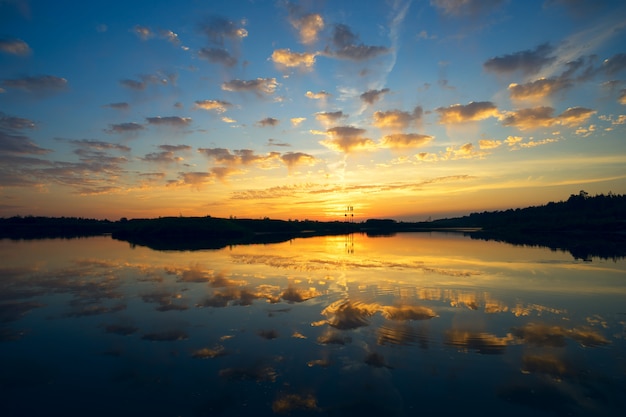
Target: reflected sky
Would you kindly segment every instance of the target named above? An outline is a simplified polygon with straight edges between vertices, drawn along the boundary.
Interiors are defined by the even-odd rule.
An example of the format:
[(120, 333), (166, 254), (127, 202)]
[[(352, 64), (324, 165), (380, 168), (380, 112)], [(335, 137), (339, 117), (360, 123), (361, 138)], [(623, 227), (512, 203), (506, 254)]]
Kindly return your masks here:
[(364, 235), (314, 237), (275, 244), (234, 246), (219, 250), (159, 252), (103, 237), (70, 240), (0, 241), (0, 366), (0, 387), (6, 395), (2, 415), (42, 415), (44, 402), (64, 415), (247, 415), (252, 409), (256, 415), (403, 415), (440, 412), (461, 413), (475, 407), (509, 415), (617, 415), (624, 409), (626, 313), (624, 309), (626, 261), (594, 259), (589, 262), (577, 261), (569, 253), (470, 239), (459, 234), (433, 233), (406, 234), (372, 238)]

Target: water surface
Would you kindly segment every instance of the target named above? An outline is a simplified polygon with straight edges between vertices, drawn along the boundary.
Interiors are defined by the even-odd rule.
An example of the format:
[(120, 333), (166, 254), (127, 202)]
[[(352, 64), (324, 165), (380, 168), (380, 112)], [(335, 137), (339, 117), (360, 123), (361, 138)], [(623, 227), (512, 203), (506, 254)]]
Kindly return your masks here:
[(205, 251), (157, 251), (104, 237), (67, 240), (0, 241), (0, 405), (2, 416), (86, 415), (214, 416), (253, 415), (384, 415), (388, 416), (494, 414), (513, 416), (621, 415), (626, 406), (626, 262), (623, 258), (579, 260), (564, 252), (469, 239), (461, 234), (406, 233), (387, 238), (362, 235), (315, 237), (265, 245), (245, 245)]

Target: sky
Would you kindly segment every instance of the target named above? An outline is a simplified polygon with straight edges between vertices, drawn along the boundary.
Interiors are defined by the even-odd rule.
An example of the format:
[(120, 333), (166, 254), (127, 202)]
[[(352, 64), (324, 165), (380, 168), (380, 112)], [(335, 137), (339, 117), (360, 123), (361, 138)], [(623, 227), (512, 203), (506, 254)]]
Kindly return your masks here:
[(584, 190), (590, 194), (626, 194), (626, 3), (622, 1), (574, 0), (472, 0), (312, 1), (261, 0), (95, 1), (0, 0), (0, 218), (17, 215), (68, 216), (108, 219), (183, 216), (330, 220), (381, 218), (416, 221), (556, 202)]

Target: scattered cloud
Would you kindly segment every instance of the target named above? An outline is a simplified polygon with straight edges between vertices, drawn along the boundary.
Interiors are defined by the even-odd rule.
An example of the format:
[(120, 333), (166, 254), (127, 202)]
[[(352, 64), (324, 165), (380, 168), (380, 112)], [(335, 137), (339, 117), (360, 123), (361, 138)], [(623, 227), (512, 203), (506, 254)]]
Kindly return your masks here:
[(229, 108), (233, 106), (230, 102), (218, 100), (202, 100), (200, 101), (195, 101), (194, 109), (201, 109), (211, 111), (215, 111), (219, 113), (225, 112)]
[(287, 152), (280, 156), (281, 161), (290, 169), (298, 165), (306, 164), (307, 165), (312, 165), (317, 161), (312, 155), (300, 152)]
[(11, 134), (0, 129), (0, 152), (4, 153), (6, 152), (14, 154), (34, 154), (39, 155), (51, 152), (51, 150), (42, 148), (33, 142), (26, 136)]
[(306, 97), (310, 99), (323, 100), (330, 98), (332, 96), (331, 94), (326, 92), (327, 91), (320, 91), (316, 93), (310, 92), (312, 91), (307, 91), (305, 94)]
[(532, 129), (542, 127), (547, 127), (558, 124), (571, 127), (585, 122), (597, 111), (582, 107), (577, 107), (569, 108), (558, 116), (554, 116), (554, 108), (546, 106), (539, 106), (537, 107), (527, 108), (512, 112), (506, 113), (502, 122), (504, 126), (511, 126), (516, 127), (522, 130)]
[(253, 92), (259, 95), (264, 94), (270, 95), (274, 93), (278, 85), (275, 78), (255, 78), (257, 79), (247, 80), (234, 79), (222, 84), (222, 90), (237, 92)]
[(170, 30), (154, 30), (146, 26), (136, 25), (132, 30), (141, 40), (145, 41), (153, 38), (157, 38), (166, 40), (172, 44), (177, 46), (181, 43), (179, 38), (177, 34)]
[(317, 41), (319, 33), (323, 30), (325, 25), (324, 20), (321, 15), (312, 13), (297, 17), (291, 16), (289, 20), (292, 26), (297, 30), (298, 30), (301, 43), (309, 45)]
[(558, 116), (559, 122), (560, 124), (568, 126), (574, 126), (579, 125), (587, 121), (592, 115), (596, 113), (594, 110), (582, 107), (573, 107), (569, 108)]
[(161, 117), (160, 115), (155, 117), (147, 117), (146, 120), (150, 125), (164, 125), (176, 127), (185, 127), (189, 125), (192, 121), (192, 119), (188, 117), (170, 116)]
[(337, 123), (340, 119), (348, 117), (341, 111), (336, 111), (334, 112), (321, 112), (315, 113), (315, 117), (319, 122), (325, 126), (328, 126)]
[(341, 24), (334, 25), (332, 40), (335, 50), (331, 52), (327, 51), (329, 55), (342, 59), (346, 59), (350, 60), (359, 61), (367, 60), (390, 52), (389, 48), (382, 46), (371, 46), (358, 43), (358, 36), (354, 34), (348, 26)]
[(362, 136), (367, 132), (363, 129), (350, 126), (339, 126), (331, 128), (326, 131), (327, 139), (320, 141), (321, 144), (332, 150), (343, 152), (347, 154), (359, 150), (367, 150), (374, 149), (376, 146), (373, 140)]
[(110, 128), (103, 130), (107, 133), (112, 134), (120, 134), (135, 133), (139, 131), (144, 129), (143, 125), (133, 122), (124, 122), (126, 123), (114, 124), (110, 125)]
[(610, 58), (603, 61), (601, 69), (608, 75), (611, 76), (615, 75), (620, 72), (624, 71), (626, 68), (626, 53), (619, 53)]
[(296, 127), (300, 125), (302, 122), (306, 120), (306, 118), (302, 117), (298, 117), (296, 118), (292, 118), (290, 119), (292, 126)]
[(369, 104), (373, 104), (379, 100), (387, 93), (390, 91), (389, 88), (383, 88), (385, 89), (377, 90), (375, 89), (369, 90), (365, 92), (360, 95), (360, 99), (365, 102)]
[(530, 75), (538, 73), (543, 67), (553, 63), (557, 58), (551, 55), (555, 50), (550, 44), (545, 43), (537, 46), (534, 50), (527, 50), (521, 51), (511, 54), (504, 55), (488, 59), (483, 65), (486, 70), (500, 74), (507, 74), (519, 71), (525, 75)]
[(114, 103), (110, 103), (106, 105), (103, 106), (106, 107), (118, 110), (126, 110), (130, 108), (130, 105), (126, 102), (118, 102)]
[(23, 56), (29, 55), (32, 52), (28, 44), (22, 40), (18, 39), (11, 39), (5, 38), (0, 40), (0, 52), (14, 55)]
[(515, 100), (536, 99), (540, 99), (551, 95), (555, 93), (569, 88), (573, 86), (573, 84), (569, 79), (559, 77), (557, 78), (542, 78), (523, 84), (518, 84), (514, 83), (510, 84), (508, 88), (510, 93), (510, 97)]
[(144, 74), (139, 76), (140, 81), (131, 79), (124, 79), (119, 81), (120, 85), (126, 88), (137, 91), (142, 91), (146, 89), (149, 85), (163, 85), (176, 84), (177, 76), (176, 74)]
[(234, 22), (225, 18), (217, 16), (213, 16), (200, 24), (200, 29), (209, 39), (213, 43), (221, 45), (227, 40), (240, 40), (248, 36), (248, 31), (244, 28), (246, 22)]
[(270, 138), (266, 144), (266, 146), (286, 147), (291, 147), (291, 144), (282, 142), (278, 142), (274, 139)]
[(443, 15), (456, 17), (471, 16), (476, 16), (487, 12), (487, 14), (505, 3), (505, 0), (431, 0), (430, 4), (439, 10)]
[(130, 152), (131, 148), (125, 145), (102, 141), (97, 140), (83, 139), (81, 140), (68, 140), (67, 142), (77, 146), (77, 147), (89, 149), (93, 151), (98, 151), (115, 150), (123, 152)]
[(263, 162), (275, 159), (281, 154), (277, 152), (271, 152), (265, 155), (260, 155), (255, 153), (254, 150), (248, 149), (242, 149), (230, 151), (230, 150), (223, 148), (199, 148), (198, 150), (200, 153), (213, 160), (217, 163), (231, 165), (250, 165), (254, 163)]
[(420, 134), (412, 133), (398, 133), (396, 134), (386, 135), (381, 139), (380, 146), (384, 148), (393, 148), (397, 149), (404, 148), (415, 148), (420, 147), (428, 143), (434, 139), (432, 136)]
[(176, 152), (186, 152), (192, 149), (189, 145), (160, 145), (158, 148), (162, 151), (147, 154), (141, 159), (147, 162), (155, 162), (161, 164), (169, 164), (182, 162), (184, 158), (176, 155)]
[(626, 105), (626, 89), (621, 89), (618, 98), (618, 102), (623, 105)]
[(208, 172), (180, 172), (179, 175), (178, 180), (170, 180), (168, 183), (169, 186), (189, 186), (198, 190), (200, 190), (204, 186), (208, 184), (212, 184), (216, 175)]
[(527, 108), (508, 113), (504, 116), (502, 124), (505, 126), (511, 126), (516, 127), (522, 130), (538, 128), (539, 127), (548, 127), (553, 125), (557, 122), (554, 116), (554, 108), (546, 106), (537, 106), (539, 107)]
[(12, 116), (7, 115), (0, 111), (0, 129), (3, 130), (14, 131), (12, 130), (34, 129), (36, 126), (35, 122), (29, 119)]
[(227, 67), (232, 67), (236, 65), (238, 60), (228, 52), (225, 48), (210, 47), (208, 48), (203, 48), (198, 51), (198, 56), (212, 63), (216, 63), (221, 64)]
[(479, 140), (479, 147), (481, 150), (484, 149), (488, 150), (489, 149), (494, 149), (499, 147), (502, 145), (502, 141), (498, 140), (494, 140), (482, 139), (484, 140)]
[(446, 107), (440, 107), (435, 110), (440, 115), (439, 123), (444, 124), (454, 124), (474, 121), (478, 121), (493, 117), (499, 118), (500, 115), (495, 104), (489, 101), (484, 102), (471, 102), (466, 105), (457, 104)]
[(267, 117), (263, 119), (258, 121), (257, 124), (258, 126), (262, 127), (266, 127), (268, 126), (273, 127), (279, 124), (280, 122), (279, 120), (271, 117)]
[(271, 60), (280, 68), (291, 68), (310, 69), (314, 66), (316, 57), (319, 53), (307, 53), (309, 52), (300, 53), (292, 52), (288, 49), (279, 49), (272, 52)]
[(376, 111), (373, 116), (374, 120), (373, 125), (381, 129), (398, 130), (403, 130), (415, 123), (420, 121), (423, 114), (423, 110), (421, 106), (416, 106), (411, 113), (394, 109), (395, 110), (383, 111)]
[(2, 80), (2, 86), (9, 88), (18, 89), (30, 93), (42, 93), (59, 92), (66, 89), (68, 83), (66, 79), (51, 75), (42, 75), (40, 76), (30, 76), (13, 79), (6, 79)]

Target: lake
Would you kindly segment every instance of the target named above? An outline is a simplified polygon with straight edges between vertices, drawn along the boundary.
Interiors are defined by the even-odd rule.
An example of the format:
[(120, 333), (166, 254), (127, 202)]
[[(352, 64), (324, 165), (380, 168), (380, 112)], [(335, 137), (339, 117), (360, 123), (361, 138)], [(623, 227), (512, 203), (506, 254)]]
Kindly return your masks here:
[(362, 234), (300, 238), (277, 244), (232, 246), (217, 250), (158, 251), (105, 237), (0, 242), (0, 413), (4, 416), (231, 416), (246, 415), (411, 416), (415, 415), (616, 416), (626, 411), (626, 259), (576, 259), (568, 252), (489, 241), (474, 240), (462, 234), (431, 232), (372, 237)]

